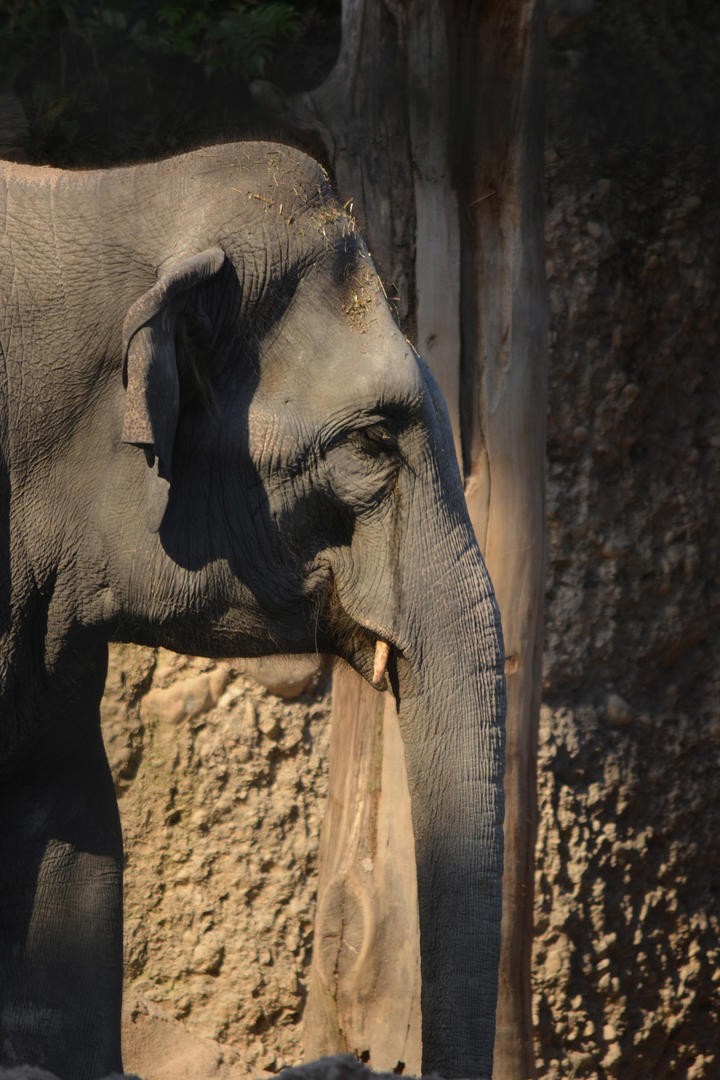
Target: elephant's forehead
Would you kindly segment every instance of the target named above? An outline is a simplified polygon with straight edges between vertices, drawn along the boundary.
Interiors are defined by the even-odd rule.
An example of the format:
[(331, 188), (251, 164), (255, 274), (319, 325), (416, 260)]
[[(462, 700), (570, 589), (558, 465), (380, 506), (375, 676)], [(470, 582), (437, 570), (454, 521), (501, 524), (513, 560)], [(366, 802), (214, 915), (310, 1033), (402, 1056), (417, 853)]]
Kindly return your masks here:
[[(414, 351), (398, 329), (373, 262), (353, 222), (345, 214), (314, 218), (316, 227), (326, 232), (321, 250), (306, 252), (308, 260), (298, 266), (289, 301), (263, 337), (260, 366), (260, 391), (269, 397), (317, 401), (322, 405), (349, 397), (372, 400), (397, 394), (404, 398), (419, 393), (421, 379)], [(286, 280), (293, 280), (288, 267)]]
[(248, 249), (261, 244), (271, 262), (280, 262), (286, 259), (304, 261), (315, 257), (324, 251), (341, 247), (346, 237), (359, 237), (356, 225), (334, 194), (324, 173), (315, 177), (312, 183), (306, 176), (302, 181), (284, 173), (270, 173), (266, 171), (259, 175), (226, 173), (212, 185), (203, 180), (197, 201), (186, 198), (186, 205), (197, 229), (212, 228), (220, 221), (218, 238), (225, 249), (240, 262)]
[(280, 438), (284, 432), (291, 438), (298, 432), (310, 442), (319, 434), (331, 436), (362, 416), (376, 417), (385, 410), (419, 409), (425, 392), (422, 374), (412, 349), (396, 328), (391, 341), (378, 339), (373, 342), (371, 334), (348, 337), (343, 350), (321, 350), (300, 343), (290, 361), (282, 365), (281, 376), (277, 370), (261, 378), (250, 408), (249, 423), (251, 438), (267, 431), (269, 419)]
[(259, 388), (261, 394), (289, 402), (296, 400), (323, 411), (347, 402), (349, 407), (412, 401), (423, 394), (423, 378), (414, 350), (396, 325), (372, 263), (361, 259), (352, 263), (348, 273), (340, 278), (327, 279), (323, 267), (299, 285), (292, 304), (263, 353)]
[(422, 396), (423, 390), (420, 372), (414, 355), (408, 343), (398, 334), (391, 342), (381, 341), (373, 348), (371, 335), (347, 343), (347, 350), (344, 355), (330, 349), (324, 357), (317, 357), (308, 365), (310, 380), (304, 383), (297, 379), (296, 385), (298, 400), (309, 399), (309, 405), (322, 412), (331, 407), (344, 408), (349, 410), (381, 408), (387, 406), (417, 403)]

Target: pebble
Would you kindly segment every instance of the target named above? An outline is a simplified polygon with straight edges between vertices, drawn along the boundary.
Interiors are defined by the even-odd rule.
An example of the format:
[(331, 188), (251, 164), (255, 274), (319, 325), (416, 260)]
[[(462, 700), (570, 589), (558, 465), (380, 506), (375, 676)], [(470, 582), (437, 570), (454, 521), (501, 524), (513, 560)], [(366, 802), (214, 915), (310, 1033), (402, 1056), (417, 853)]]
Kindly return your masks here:
[(266, 713), (259, 718), (258, 725), (263, 734), (270, 739), (278, 739), (282, 732), (282, 727), (277, 717), (272, 713)]
[(620, 695), (616, 693), (612, 693), (608, 695), (606, 706), (608, 719), (613, 726), (622, 727), (628, 726), (632, 721), (632, 712), (631, 708), (625, 699)]
[(194, 972), (214, 975), (218, 973), (222, 965), (225, 950), (222, 944), (213, 939), (201, 940), (192, 953), (191, 968)]

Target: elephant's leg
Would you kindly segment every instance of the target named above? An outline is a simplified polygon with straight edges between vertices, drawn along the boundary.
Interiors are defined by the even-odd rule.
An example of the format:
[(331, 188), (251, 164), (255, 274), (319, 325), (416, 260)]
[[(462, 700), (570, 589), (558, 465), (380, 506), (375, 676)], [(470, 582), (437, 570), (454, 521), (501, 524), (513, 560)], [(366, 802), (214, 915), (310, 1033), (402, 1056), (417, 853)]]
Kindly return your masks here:
[(0, 786), (0, 1064), (32, 1063), (46, 1068), (65, 1080), (93, 1080), (121, 1070), (120, 1025), (122, 979), (122, 842), (114, 789), (99, 731), (92, 730), (73, 746), (42, 747), (42, 758), (26, 765)]

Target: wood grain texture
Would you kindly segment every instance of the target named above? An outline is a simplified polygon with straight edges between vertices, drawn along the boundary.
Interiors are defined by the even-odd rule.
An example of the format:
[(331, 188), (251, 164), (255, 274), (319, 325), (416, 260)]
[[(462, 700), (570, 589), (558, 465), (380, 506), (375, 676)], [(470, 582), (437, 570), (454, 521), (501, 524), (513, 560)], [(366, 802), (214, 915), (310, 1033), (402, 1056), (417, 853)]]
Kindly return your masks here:
[(350, 1050), (376, 1067), (396, 1068), (401, 1062), (409, 1074), (421, 1074), (419, 941), (414, 852), (407, 839), (412, 833), (403, 747), (392, 697), (379, 694), (360, 679), (344, 677), (341, 667), (335, 672), (328, 805), (321, 841), (321, 873), (304, 1044), (305, 1055), (315, 1057)]
[[(465, 373), (464, 392), (473, 404), (464, 417), (463, 434), (468, 509), (493, 581), (503, 620), (508, 701), (505, 786), (506, 798), (503, 927), (494, 1070), (496, 1080), (522, 1080), (535, 1074), (530, 981), (533, 905), (533, 871), (536, 812), (537, 725), (540, 700), (545, 550), (544, 472), (547, 361), (546, 354), (547, 322), (544, 279), (542, 118), (541, 5), (517, 2), (479, 4), (456, 39), (457, 71), (466, 82), (458, 89), (461, 98), (482, 102), (456, 136), (456, 181), (459, 203), (466, 209), (462, 285), (471, 302), (463, 304), (464, 342), (475, 342), (474, 387)], [(469, 136), (477, 153), (460, 153)]]

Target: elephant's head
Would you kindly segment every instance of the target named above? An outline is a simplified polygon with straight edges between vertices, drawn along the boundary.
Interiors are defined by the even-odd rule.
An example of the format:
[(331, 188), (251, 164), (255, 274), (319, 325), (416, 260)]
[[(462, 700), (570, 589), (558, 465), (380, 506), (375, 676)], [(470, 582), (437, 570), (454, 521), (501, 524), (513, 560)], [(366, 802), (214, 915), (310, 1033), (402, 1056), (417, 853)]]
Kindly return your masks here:
[(183, 198), (175, 233), (157, 241), (157, 272), (125, 317), (122, 465), (104, 499), (104, 534), (113, 598), (114, 635), (214, 656), (319, 650), (340, 655), (378, 688), (392, 687), (398, 703), (409, 777), (416, 842), (421, 930), (424, 1067), (449, 1076), (481, 1076), (491, 1069), (500, 931), (503, 794), (503, 653), (497, 607), (466, 509), (446, 407), (430, 372), (396, 325), (376, 271), (353, 222), (333, 196), (319, 167), (298, 153), (259, 146), (238, 162), (226, 151), (213, 169), (201, 153), (184, 159)]

